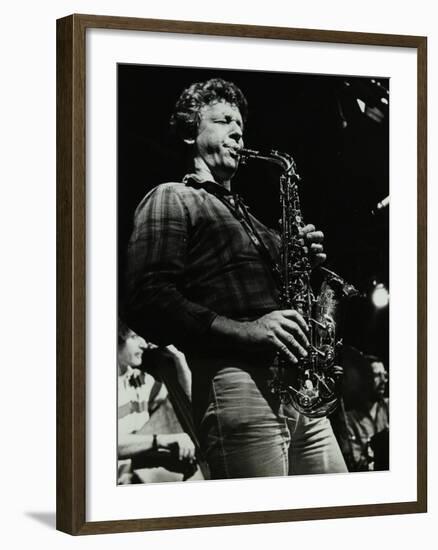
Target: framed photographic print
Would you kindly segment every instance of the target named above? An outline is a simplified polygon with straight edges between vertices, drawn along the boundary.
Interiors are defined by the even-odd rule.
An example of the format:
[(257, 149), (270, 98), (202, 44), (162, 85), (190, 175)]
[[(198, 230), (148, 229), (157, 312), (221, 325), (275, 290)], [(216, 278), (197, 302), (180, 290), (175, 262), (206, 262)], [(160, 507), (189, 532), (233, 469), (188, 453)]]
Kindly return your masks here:
[(425, 512), (427, 499), (426, 389), (426, 182), (427, 150), (426, 107), (426, 37), (422, 37), (81, 15), (58, 19), (57, 36), (57, 527), (70, 535)]

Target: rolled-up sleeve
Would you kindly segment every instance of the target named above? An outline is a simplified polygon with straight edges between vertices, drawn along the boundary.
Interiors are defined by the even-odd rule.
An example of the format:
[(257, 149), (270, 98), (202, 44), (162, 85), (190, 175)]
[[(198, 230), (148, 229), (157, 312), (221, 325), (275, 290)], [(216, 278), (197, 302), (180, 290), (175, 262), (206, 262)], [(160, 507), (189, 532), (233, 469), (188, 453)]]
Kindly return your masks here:
[(178, 192), (178, 184), (163, 184), (151, 191), (142, 201), (136, 211), (133, 232), (128, 246), (126, 280), (127, 295), (126, 310), (127, 322), (132, 329), (149, 340), (159, 344), (190, 344), (207, 332), (216, 315), (213, 311), (184, 297), (184, 279), (186, 267), (188, 237), (190, 221), (183, 194)]

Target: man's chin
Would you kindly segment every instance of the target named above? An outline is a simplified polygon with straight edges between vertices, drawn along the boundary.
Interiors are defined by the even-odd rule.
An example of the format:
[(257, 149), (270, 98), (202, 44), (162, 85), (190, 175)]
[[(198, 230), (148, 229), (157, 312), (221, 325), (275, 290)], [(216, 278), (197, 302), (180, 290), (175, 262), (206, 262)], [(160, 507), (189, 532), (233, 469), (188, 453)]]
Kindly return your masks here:
[(239, 165), (239, 160), (237, 159), (231, 159), (231, 161), (227, 166), (227, 170), (229, 174), (230, 179), (231, 178), (234, 176), (238, 169)]
[(216, 181), (220, 183), (227, 182), (228, 182), (233, 178), (237, 171), (238, 166), (236, 162), (233, 166), (229, 165), (225, 166), (222, 170), (218, 171), (216, 175), (215, 176)]

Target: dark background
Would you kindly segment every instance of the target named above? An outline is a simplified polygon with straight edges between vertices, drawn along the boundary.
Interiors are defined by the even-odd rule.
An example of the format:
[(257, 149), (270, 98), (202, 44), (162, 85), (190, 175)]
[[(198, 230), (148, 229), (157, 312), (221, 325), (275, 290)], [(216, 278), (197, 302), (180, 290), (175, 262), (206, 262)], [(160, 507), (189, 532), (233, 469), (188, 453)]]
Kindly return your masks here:
[[(375, 281), (389, 287), (389, 208), (375, 212), (377, 203), (389, 194), (389, 109), (381, 98), (388, 100), (389, 83), (387, 79), (227, 70), (129, 65), (118, 65), (118, 218), (119, 296), (123, 301), (123, 279), (126, 245), (130, 235), (134, 210), (145, 193), (154, 186), (167, 181), (179, 181), (187, 171), (183, 145), (170, 133), (169, 120), (174, 106), (182, 90), (194, 82), (219, 77), (232, 81), (239, 86), (248, 100), (249, 115), (244, 134), (245, 147), (261, 150), (277, 149), (293, 155), (302, 181), (300, 192), (304, 219), (324, 232), (328, 266), (357, 287), (364, 295), (348, 302), (343, 342), (364, 352), (379, 355), (389, 365), (389, 308), (377, 310), (369, 298)], [(272, 165), (257, 162), (241, 168), (233, 181), (234, 188), (243, 196), (256, 216), (270, 226), (275, 226), (279, 216), (278, 171)], [(361, 99), (366, 105), (366, 112), (360, 110), (357, 99)]]

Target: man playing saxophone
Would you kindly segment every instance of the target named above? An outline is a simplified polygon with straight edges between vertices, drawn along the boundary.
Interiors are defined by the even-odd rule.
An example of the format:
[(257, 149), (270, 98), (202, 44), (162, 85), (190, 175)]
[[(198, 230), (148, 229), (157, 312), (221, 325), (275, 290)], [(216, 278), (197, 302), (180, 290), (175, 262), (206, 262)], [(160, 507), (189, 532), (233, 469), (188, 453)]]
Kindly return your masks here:
[[(240, 197), (233, 192), (232, 180), (238, 168), (248, 104), (240, 88), (219, 78), (192, 85), (182, 92), (170, 122), (188, 148), (191, 170), (181, 181), (161, 184), (148, 193), (137, 208), (133, 231), (128, 248), (126, 281), (128, 322), (134, 331), (159, 344), (173, 343), (184, 351), (193, 374), (192, 398), (194, 415), (201, 445), (213, 479), (347, 471), (329, 422), (326, 417), (313, 419), (296, 412), (287, 419), (283, 416), (278, 397), (269, 390), (270, 367), (279, 353), (293, 365), (309, 353), (308, 325), (297, 310), (280, 308), (280, 289), (272, 267), (279, 263), (279, 235), (251, 215)], [(314, 264), (324, 262), (323, 234), (308, 224), (300, 232)]]

